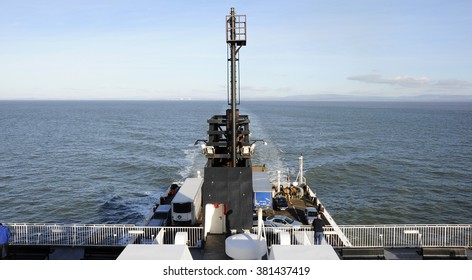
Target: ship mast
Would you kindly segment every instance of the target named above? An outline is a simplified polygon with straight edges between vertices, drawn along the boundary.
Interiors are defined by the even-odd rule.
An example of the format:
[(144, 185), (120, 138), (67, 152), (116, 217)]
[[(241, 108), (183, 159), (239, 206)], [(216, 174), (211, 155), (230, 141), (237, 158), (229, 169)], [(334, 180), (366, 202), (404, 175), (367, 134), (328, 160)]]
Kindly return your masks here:
[[(254, 152), (256, 142), (262, 140), (251, 140), (249, 127), (250, 121), (248, 115), (240, 115), (238, 107), (240, 98), (239, 75), (239, 50), (246, 45), (246, 15), (236, 15), (234, 8), (231, 8), (230, 14), (226, 16), (227, 70), (227, 102), (229, 106), (226, 110), (225, 115), (215, 115), (206, 121), (209, 123), (208, 140), (196, 140), (203, 143), (202, 150), (208, 160), (204, 172), (204, 182), (202, 188), (202, 205), (204, 205), (204, 212), (205, 234), (210, 231), (215, 234), (216, 228), (209, 225), (215, 220), (225, 222), (217, 228), (226, 233), (235, 230), (239, 232), (250, 229), (252, 225), (253, 199), (253, 182), (251, 158)], [(224, 209), (221, 219), (213, 216)]]
[(236, 15), (234, 8), (231, 8), (230, 15), (226, 16), (226, 41), (228, 45), (228, 74), (229, 78), (228, 83), (228, 103), (231, 107), (231, 112), (228, 117), (227, 120), (231, 127), (231, 141), (230, 145), (231, 149), (231, 167), (237, 167), (237, 120), (239, 116), (237, 109), (237, 105), (239, 105), (240, 88), (239, 86), (239, 51), (241, 47), (246, 45), (246, 15)]

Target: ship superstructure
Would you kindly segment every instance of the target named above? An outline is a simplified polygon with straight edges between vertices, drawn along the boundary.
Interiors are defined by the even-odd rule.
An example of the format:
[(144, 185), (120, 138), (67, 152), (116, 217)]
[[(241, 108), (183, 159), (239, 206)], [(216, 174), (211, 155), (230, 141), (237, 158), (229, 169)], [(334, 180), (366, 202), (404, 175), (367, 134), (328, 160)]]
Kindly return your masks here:
[[(222, 221), (221, 225), (214, 225), (210, 228), (205, 228), (205, 232), (219, 233), (223, 234), (232, 230), (238, 232), (252, 228), (252, 198), (253, 194), (251, 157), (254, 151), (255, 143), (250, 141), (249, 119), (248, 115), (240, 115), (238, 107), (240, 94), (239, 81), (239, 50), (246, 45), (246, 15), (235, 15), (234, 8), (231, 8), (231, 14), (226, 17), (226, 41), (228, 45), (228, 105), (230, 106), (225, 115), (215, 115), (209, 119), (208, 139), (202, 146), (203, 151), (208, 160), (204, 170), (203, 198), (204, 212), (204, 220)], [(213, 219), (212, 215), (220, 215), (223, 214), (223, 219)], [(221, 210), (215, 212), (210, 208), (214, 206)]]

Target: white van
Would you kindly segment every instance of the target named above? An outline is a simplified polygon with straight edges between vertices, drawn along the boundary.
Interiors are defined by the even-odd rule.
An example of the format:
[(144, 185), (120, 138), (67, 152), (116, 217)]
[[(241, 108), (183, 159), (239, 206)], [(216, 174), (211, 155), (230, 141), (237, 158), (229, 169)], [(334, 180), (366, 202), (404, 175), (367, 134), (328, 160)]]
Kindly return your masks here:
[(312, 225), (314, 219), (317, 217), (318, 213), (316, 208), (314, 207), (307, 207), (305, 210), (305, 216), (308, 224), (311, 225)]

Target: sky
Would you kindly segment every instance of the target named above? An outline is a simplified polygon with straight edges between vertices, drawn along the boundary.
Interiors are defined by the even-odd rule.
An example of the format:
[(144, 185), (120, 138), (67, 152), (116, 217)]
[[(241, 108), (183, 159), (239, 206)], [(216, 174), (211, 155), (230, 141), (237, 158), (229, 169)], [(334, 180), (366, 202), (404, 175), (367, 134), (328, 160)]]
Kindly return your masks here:
[(225, 17), (233, 6), (238, 14), (247, 15), (247, 45), (240, 49), (241, 99), (263, 99), (294, 98), (302, 96), (335, 96), (388, 98), (432, 95), (436, 96), (472, 98), (472, 1), (408, 0), (387, 1), (375, 0), (244, 1), (206, 0), (153, 1), (125, 0), (35, 0), (0, 0), (0, 100), (31, 99), (85, 100), (96, 99), (142, 100), (155, 99), (226, 99), (227, 81), (227, 48), (225, 34)]

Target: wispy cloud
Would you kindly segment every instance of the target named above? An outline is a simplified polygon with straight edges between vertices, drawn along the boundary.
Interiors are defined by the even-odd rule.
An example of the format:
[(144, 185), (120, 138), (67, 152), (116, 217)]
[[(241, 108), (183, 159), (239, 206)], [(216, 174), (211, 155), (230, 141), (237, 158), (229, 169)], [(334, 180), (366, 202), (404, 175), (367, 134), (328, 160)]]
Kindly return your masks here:
[(452, 89), (456, 88), (457, 89), (463, 89), (465, 88), (472, 89), (472, 83), (470, 83), (466, 81), (455, 79), (451, 79), (447, 80), (440, 80), (435, 82), (434, 84), (436, 87), (440, 87)]
[(365, 75), (357, 75), (349, 77), (347, 79), (366, 83), (375, 84), (386, 84), (390, 85), (403, 87), (408, 88), (419, 88), (429, 90), (472, 90), (472, 83), (463, 80), (455, 79), (437, 80), (433, 80), (427, 77), (414, 77), (402, 75), (391, 78), (384, 77), (380, 75), (374, 74), (367, 74)]
[(433, 82), (429, 78), (425, 77), (421, 77), (399, 76), (391, 78), (386, 78), (379, 75), (372, 74), (370, 75), (359, 75), (348, 77), (349, 80), (353, 80), (367, 83), (382, 84), (387, 84), (400, 86), (407, 87), (418, 87), (430, 84)]

